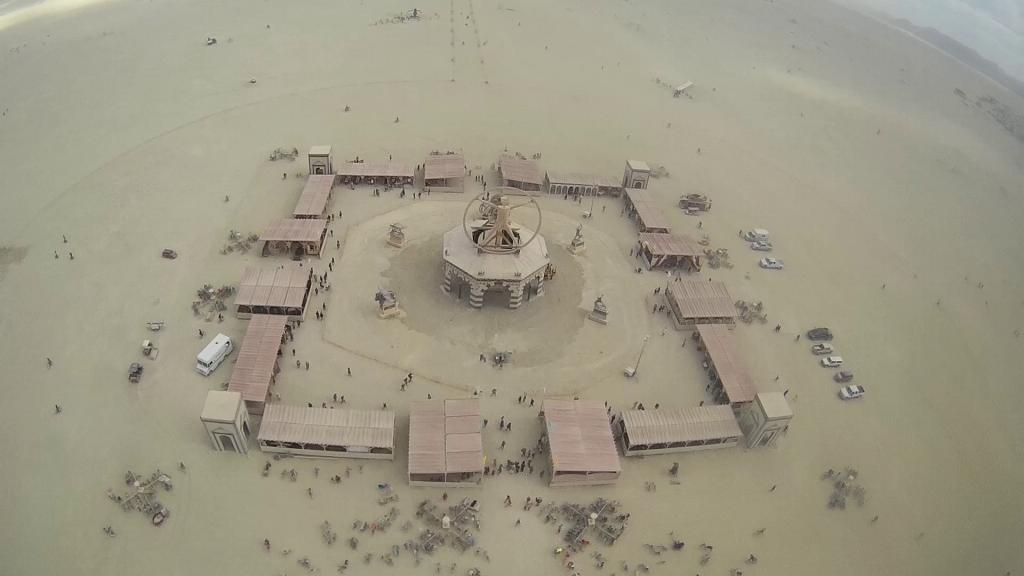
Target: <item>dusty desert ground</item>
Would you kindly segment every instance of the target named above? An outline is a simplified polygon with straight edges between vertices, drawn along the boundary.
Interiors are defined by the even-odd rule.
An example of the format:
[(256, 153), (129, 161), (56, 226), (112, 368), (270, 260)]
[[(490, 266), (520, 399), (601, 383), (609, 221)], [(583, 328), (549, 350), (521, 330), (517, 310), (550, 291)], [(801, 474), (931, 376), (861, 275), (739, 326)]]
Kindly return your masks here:
[[(599, 572), (588, 555), (579, 561), (583, 573), (627, 574), (646, 562), (653, 574), (929, 574), (1018, 574), (1024, 565), (1023, 363), (1024, 281), (1024, 147), (970, 101), (988, 94), (1021, 113), (1024, 102), (914, 38), (841, 8), (818, 2), (556, 0), (424, 0), (419, 22), (389, 22), (414, 4), (382, 1), (222, 2), (124, 0), (19, 18), (0, 15), (0, 316), (1, 405), (0, 574), (301, 574), (304, 555), (324, 574), (350, 558), (349, 574), (413, 574), (478, 566), (488, 575), (565, 573), (550, 551), (559, 537), (534, 514), (500, 505), (505, 495), (575, 502), (602, 495), (620, 500), (634, 520)], [(358, 552), (321, 542), (318, 525), (328, 519), (346, 539), (353, 521), (383, 514), (372, 498), (380, 481), (398, 487), (402, 523), (417, 503), (442, 491), (406, 487), (403, 437), (408, 400), (499, 388), (482, 406), (490, 421), (510, 417), (514, 432), (484, 434), (488, 457), (533, 444), (540, 432), (535, 410), (515, 404), (518, 394), (581, 395), (624, 408), (634, 402), (688, 407), (705, 399), (697, 354), (645, 302), (664, 275), (631, 273), (628, 252), (636, 227), (619, 215), (620, 201), (604, 199), (587, 227), (588, 253), (576, 259), (565, 252), (581, 208), (560, 198), (541, 198), (552, 255), (565, 273), (548, 285), (548, 294), (515, 313), (491, 305), (478, 313), (440, 293), (439, 234), (458, 223), (467, 194), (408, 199), (341, 189), (333, 199), (336, 267), (326, 320), (299, 328), (295, 348), (311, 370), (286, 369), (276, 388), (285, 402), (323, 402), (337, 391), (356, 407), (394, 406), (402, 429), (394, 463), (289, 460), (261, 478), (264, 455), (213, 453), (198, 419), (204, 396), (228, 378), (230, 363), (206, 379), (192, 371), (200, 328), (242, 339), (245, 323), (230, 317), (218, 325), (193, 318), (189, 305), (200, 285), (236, 283), (244, 266), (264, 262), (258, 256), (219, 253), (229, 229), (253, 232), (289, 213), (301, 189), (304, 163), (270, 163), (271, 149), (333, 144), (336, 162), (356, 156), (419, 163), (430, 150), (462, 149), (475, 173), (486, 171), (502, 149), (542, 153), (545, 167), (619, 176), (626, 158), (642, 158), (671, 172), (650, 187), (676, 230), (697, 234), (698, 221), (674, 206), (679, 194), (699, 190), (715, 200), (701, 231), (732, 252), (735, 268), (701, 273), (727, 282), (734, 297), (765, 301), (772, 322), (736, 329), (758, 387), (788, 389), (797, 417), (777, 447), (630, 460), (617, 487), (553, 491), (535, 476), (487, 477), (481, 489), (451, 491), (483, 502), (481, 543), (491, 560), (442, 552), (417, 569), (405, 554), (391, 568), (360, 559), (409, 537), (396, 529), (364, 540)], [(159, 466), (174, 476), (170, 521), (159, 529), (113, 505), (104, 494), (129, 469), (145, 473)], [(826, 323), (868, 396), (845, 404), (796, 333)], [(829, 511), (823, 469), (857, 467), (869, 495), (865, 507)], [(762, 271), (735, 231), (756, 226), (770, 229), (785, 271)], [(124, 375), (152, 318), (168, 322), (140, 385), (129, 385)], [(381, 284), (397, 287), (409, 317), (384, 323), (372, 317), (372, 292)], [(522, 361), (499, 371), (476, 362), (477, 354), (507, 346), (523, 350)], [(399, 253), (382, 247), (386, 222), (410, 222), (410, 245)], [(602, 328), (581, 316), (597, 294), (606, 294), (613, 322)], [(638, 380), (620, 377), (644, 333), (652, 336)], [(653, 557), (642, 544), (667, 544), (669, 530), (687, 542), (686, 550)], [(664, 85), (695, 81), (691, 99), (674, 99)], [(670, 486), (665, 470), (675, 460), (681, 464), (681, 484)], [(711, 564), (698, 565), (700, 542), (715, 546)], [(398, 391), (405, 372), (419, 375), (408, 393)], [(276, 476), (282, 466), (298, 469), (295, 484)], [(350, 467), (352, 476), (336, 487), (326, 479)], [(179, 250), (177, 261), (159, 259), (163, 246)]]

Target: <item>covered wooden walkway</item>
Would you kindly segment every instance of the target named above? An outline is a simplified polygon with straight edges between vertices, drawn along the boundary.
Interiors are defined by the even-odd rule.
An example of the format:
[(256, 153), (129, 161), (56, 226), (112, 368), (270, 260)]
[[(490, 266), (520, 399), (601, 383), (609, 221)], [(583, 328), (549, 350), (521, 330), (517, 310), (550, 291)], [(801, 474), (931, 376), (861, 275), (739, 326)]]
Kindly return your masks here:
[(269, 395), (270, 387), (280, 369), (278, 353), (282, 346), (287, 320), (286, 316), (257, 314), (251, 317), (229, 381), (228, 390), (240, 392), (246, 404), (247, 411), (253, 414), (262, 414)]

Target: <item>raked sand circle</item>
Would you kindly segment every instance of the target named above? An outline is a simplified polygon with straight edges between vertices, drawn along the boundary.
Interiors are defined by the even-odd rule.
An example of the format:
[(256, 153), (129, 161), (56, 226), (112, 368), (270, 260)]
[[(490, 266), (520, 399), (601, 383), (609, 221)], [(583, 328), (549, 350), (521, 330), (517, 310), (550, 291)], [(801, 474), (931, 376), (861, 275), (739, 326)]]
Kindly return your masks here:
[[(571, 370), (576, 389), (588, 380), (598, 381), (622, 369), (642, 337), (638, 323), (629, 319), (642, 308), (635, 302), (626, 302), (614, 281), (626, 265), (618, 247), (608, 235), (594, 228), (584, 228), (587, 250), (576, 256), (566, 250), (578, 223), (568, 216), (547, 210), (542, 231), (557, 275), (545, 284), (544, 295), (534, 297), (517, 310), (506, 308), (507, 297), (499, 292), (488, 292), (483, 309), (474, 310), (454, 292), (450, 296), (441, 290), (441, 234), (459, 223), (464, 203), (460, 200), (411, 204), (374, 217), (349, 229), (333, 277), (325, 339), (369, 357), (405, 365), (430, 365), (417, 359), (446, 356), (450, 361), (436, 368), (435, 379), (461, 388), (476, 385), (459, 377), (459, 365), (479, 363), (479, 354), (490, 356), (499, 351), (511, 351), (515, 368), (553, 374)], [(404, 313), (401, 319), (380, 320), (372, 296), (380, 288), (395, 290)], [(607, 327), (585, 320), (595, 298), (601, 294), (611, 309), (611, 322)], [(400, 250), (385, 243), (387, 229), (392, 222), (405, 226), (407, 244)], [(542, 386), (551, 391), (566, 389), (552, 378), (544, 378)], [(528, 377), (524, 378), (524, 390), (537, 387)]]

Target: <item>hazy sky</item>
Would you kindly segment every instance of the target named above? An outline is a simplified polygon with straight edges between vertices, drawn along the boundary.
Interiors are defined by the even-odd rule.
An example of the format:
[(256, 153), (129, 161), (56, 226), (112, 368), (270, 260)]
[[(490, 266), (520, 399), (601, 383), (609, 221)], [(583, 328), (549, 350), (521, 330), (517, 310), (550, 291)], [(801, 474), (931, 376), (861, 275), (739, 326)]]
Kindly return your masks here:
[(864, 7), (884, 12), (892, 16), (905, 18), (917, 25), (932, 27), (974, 49), (988, 59), (998, 63), (1004, 70), (1024, 81), (1024, 0), (839, 0), (852, 7)]
[[(1024, 81), (1024, 0), (835, 0), (838, 2), (855, 8), (860, 7), (883, 12), (892, 16), (905, 18), (917, 25), (935, 28), (977, 51), (985, 57), (997, 63), (1007, 72)], [(56, 13), (103, 0), (0, 0), (0, 30), (14, 23), (50, 12)]]

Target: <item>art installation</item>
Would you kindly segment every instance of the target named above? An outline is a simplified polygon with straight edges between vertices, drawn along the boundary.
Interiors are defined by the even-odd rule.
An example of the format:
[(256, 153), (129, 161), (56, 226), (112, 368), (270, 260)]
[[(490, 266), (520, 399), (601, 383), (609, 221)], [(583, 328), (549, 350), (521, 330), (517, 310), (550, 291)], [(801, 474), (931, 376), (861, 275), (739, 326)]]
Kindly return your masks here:
[(575, 235), (568, 248), (568, 249), (573, 255), (578, 255), (585, 251), (586, 247), (582, 232), (582, 224), (578, 224)]
[(593, 310), (587, 314), (587, 317), (595, 322), (605, 325), (608, 323), (608, 311), (607, 307), (603, 301), (603, 296), (599, 296), (595, 301), (593, 306)]
[[(449, 294), (453, 292), (461, 299), (464, 288), (468, 287), (470, 305), (475, 308), (482, 308), (486, 291), (495, 290), (508, 291), (508, 308), (518, 309), (526, 298), (543, 295), (543, 282), (551, 266), (544, 237), (539, 234), (542, 215), (539, 205), (530, 195), (513, 188), (501, 187), (478, 195), (466, 205), (462, 225), (449, 230), (443, 237), (443, 254), (444, 264), (442, 289)], [(536, 213), (536, 229), (532, 230), (512, 220), (513, 211), (522, 208)]]
[(393, 247), (400, 248), (404, 247), (406, 238), (405, 239), (404, 226), (397, 223), (391, 223), (387, 243)]

